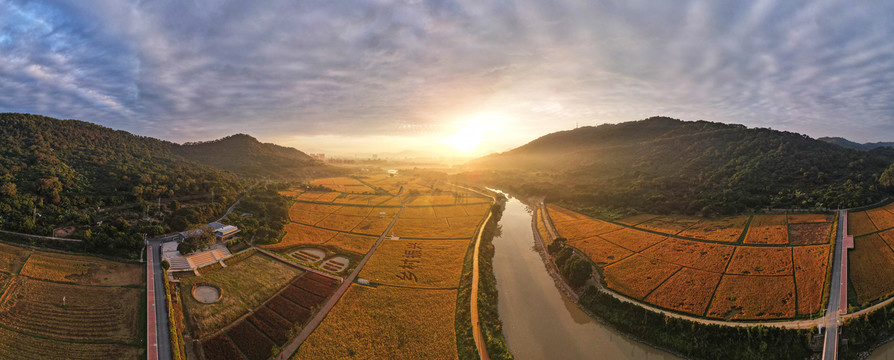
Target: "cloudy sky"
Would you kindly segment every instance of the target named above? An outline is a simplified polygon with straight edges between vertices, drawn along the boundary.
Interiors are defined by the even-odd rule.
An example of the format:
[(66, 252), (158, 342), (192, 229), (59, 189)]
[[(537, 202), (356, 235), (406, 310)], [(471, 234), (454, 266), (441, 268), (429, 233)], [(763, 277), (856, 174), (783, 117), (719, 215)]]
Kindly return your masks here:
[(504, 150), (556, 130), (663, 115), (689, 120), (702, 119), (801, 132), (813, 136), (842, 136), (858, 141), (894, 140), (894, 1), (597, 1), (581, 0), (331, 1), (272, 0), (256, 1), (127, 1), (123, 0), (23, 1), (0, 0), (0, 111), (37, 113), (60, 118), (73, 118), (174, 141), (209, 140), (238, 132), (308, 151), (336, 153), (394, 152), (410, 148), (438, 149), (442, 141), (461, 147), (483, 141), (472, 153)]

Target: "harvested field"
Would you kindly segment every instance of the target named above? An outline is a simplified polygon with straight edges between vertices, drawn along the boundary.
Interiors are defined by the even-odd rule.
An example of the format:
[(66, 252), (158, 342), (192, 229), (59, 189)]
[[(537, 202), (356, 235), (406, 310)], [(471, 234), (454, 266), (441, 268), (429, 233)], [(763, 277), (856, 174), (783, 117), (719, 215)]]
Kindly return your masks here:
[(667, 239), (667, 236), (661, 235), (639, 230), (628, 228), (622, 228), (617, 230), (602, 234), (600, 236), (608, 241), (636, 252), (644, 250)]
[(784, 245), (789, 243), (789, 239), (786, 215), (754, 215), (743, 243), (748, 244), (761, 244)]
[(1, 244), (0, 245), (0, 271), (1, 271), (13, 274), (17, 274), (20, 270), (31, 253), (31, 251), (24, 248)]
[(29, 334), (59, 339), (80, 341), (131, 342), (136, 341), (140, 334), (139, 323), (141, 288), (97, 287), (63, 284), (29, 279), (24, 277), (16, 277), (9, 284), (0, 301), (0, 323), (9, 328)]
[(606, 283), (608, 287), (622, 294), (641, 300), (663, 282), (683, 267), (637, 254), (604, 268), (604, 274)]
[(646, 297), (645, 301), (660, 307), (698, 316), (703, 316), (719, 281), (723, 275), (690, 268), (683, 268), (671, 277)]
[(130, 264), (111, 261), (93, 257), (39, 252), (32, 255), (25, 264), (20, 273), (31, 278), (76, 284), (114, 286), (135, 285), (143, 283), (144, 269), (140, 264)]
[(438, 288), (453, 288), (458, 286), (464, 258), (471, 241), (457, 240), (397, 240), (385, 239), (372, 256), (361, 272), (360, 277), (382, 284), (417, 287)]
[(595, 236), (595, 237), (569, 242), (567, 244), (574, 247), (582, 252), (600, 267), (615, 263), (634, 254), (632, 251), (607, 241), (601, 237)]
[(670, 263), (712, 272), (722, 273), (734, 251), (735, 246), (729, 245), (708, 243), (674, 238), (670, 238), (641, 252), (642, 255)]
[(68, 342), (34, 337), (0, 327), (0, 358), (5, 359), (25, 360), (30, 359), (58, 359), (62, 358), (73, 360), (118, 359), (145, 359), (145, 346), (135, 346), (116, 344), (89, 344)]
[(795, 316), (795, 293), (793, 277), (789, 276), (758, 276), (724, 275), (719, 284), (707, 313), (706, 317), (728, 320), (753, 320), (791, 318)]
[(730, 217), (717, 220), (703, 220), (685, 229), (678, 234), (680, 236), (712, 241), (732, 243), (737, 242), (740, 237), (749, 218), (748, 216), (739, 216), (737, 217)]
[(894, 215), (884, 209), (879, 208), (875, 209), (867, 210), (866, 213), (870, 218), (874, 225), (880, 230), (885, 230), (894, 228)]
[(339, 233), (325, 243), (327, 245), (336, 247), (343, 250), (363, 254), (368, 253), (378, 238), (373, 236), (358, 235), (343, 233)]
[(791, 245), (806, 245), (825, 244), (829, 243), (833, 226), (833, 223), (802, 223), (798, 224), (789, 224), (789, 241)]
[(280, 251), (290, 248), (297, 245), (316, 245), (325, 243), (334, 237), (338, 233), (335, 231), (322, 229), (295, 223), (289, 223), (285, 225), (286, 233), (282, 240), (278, 243), (266, 245), (262, 245), (263, 248)]
[(759, 247), (741, 246), (736, 248), (732, 258), (726, 271), (727, 274), (746, 275), (793, 275), (792, 254), (792, 248), (788, 247)]
[(850, 235), (856, 237), (876, 232), (879, 230), (872, 222), (865, 211), (858, 212), (848, 212), (848, 230)]
[(860, 305), (865, 305), (877, 299), (891, 295), (894, 291), (894, 283), (887, 277), (879, 274), (894, 274), (894, 253), (878, 234), (854, 239), (854, 248), (848, 251), (848, 275), (850, 284), (856, 292), (857, 300)]
[(793, 248), (795, 281), (797, 286), (798, 306), (797, 311), (799, 315), (809, 315), (817, 313), (822, 310), (822, 299), (828, 266), (830, 251), (830, 245), (817, 245), (815, 246), (802, 246)]
[(788, 224), (815, 223), (819, 223), (830, 222), (834, 221), (835, 215), (823, 214), (788, 214)]
[(642, 223), (636, 226), (640, 228), (657, 232), (664, 234), (676, 235), (684, 230), (697, 224), (699, 221), (698, 219), (677, 217), (663, 216), (665, 217), (659, 217)]
[(632, 226), (638, 225), (639, 224), (659, 217), (658, 215), (646, 214), (640, 214), (618, 220), (617, 222), (620, 223)]
[[(270, 297), (294, 278), (304, 272), (293, 267), (271, 258), (261, 253), (255, 253), (239, 262), (199, 277), (183, 278), (180, 286), (181, 296), (188, 316), (195, 316), (195, 327), (194, 336), (198, 338), (208, 335), (232, 322)], [(216, 304), (202, 304), (195, 301), (189, 293), (193, 284), (203, 283), (216, 286), (221, 289), (222, 297)]]
[(457, 290), (446, 290), (410, 289), (386, 287), (371, 288), (354, 284), (332, 310), (323, 322), (308, 338), (291, 359), (399, 359), (454, 359), (458, 357), (454, 326)]

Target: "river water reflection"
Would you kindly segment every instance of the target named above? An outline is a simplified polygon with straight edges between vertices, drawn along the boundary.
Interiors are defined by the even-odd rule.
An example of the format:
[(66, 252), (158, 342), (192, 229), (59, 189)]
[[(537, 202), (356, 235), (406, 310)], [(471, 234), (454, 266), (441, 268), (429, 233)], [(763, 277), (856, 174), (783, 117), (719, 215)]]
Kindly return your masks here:
[(501, 221), (502, 234), (494, 239), (495, 253), (493, 264), (499, 292), (499, 312), (504, 324), (504, 332), (510, 350), (517, 359), (647, 359), (662, 360), (679, 358), (670, 354), (631, 340), (595, 321), (582, 311), (555, 286), (534, 246), (531, 224), (532, 215), (526, 206), (516, 199), (509, 199)]

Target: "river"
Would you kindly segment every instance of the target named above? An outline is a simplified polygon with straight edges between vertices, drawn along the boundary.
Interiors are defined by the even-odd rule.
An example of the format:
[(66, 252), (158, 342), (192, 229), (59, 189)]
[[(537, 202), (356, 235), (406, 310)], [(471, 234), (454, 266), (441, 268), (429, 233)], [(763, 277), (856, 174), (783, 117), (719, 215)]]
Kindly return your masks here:
[(869, 360), (894, 360), (894, 342), (890, 342), (883, 345), (879, 348), (872, 352), (868, 359)]
[(525, 204), (512, 197), (507, 203), (501, 220), (502, 234), (494, 239), (495, 255), (493, 262), (499, 295), (498, 304), (500, 316), (503, 321), (503, 330), (509, 349), (517, 359), (646, 359), (661, 360), (678, 358), (670, 354), (632, 340), (597, 322), (582, 311), (556, 287), (546, 269), (538, 252), (534, 250), (534, 240), (531, 226), (532, 214)]

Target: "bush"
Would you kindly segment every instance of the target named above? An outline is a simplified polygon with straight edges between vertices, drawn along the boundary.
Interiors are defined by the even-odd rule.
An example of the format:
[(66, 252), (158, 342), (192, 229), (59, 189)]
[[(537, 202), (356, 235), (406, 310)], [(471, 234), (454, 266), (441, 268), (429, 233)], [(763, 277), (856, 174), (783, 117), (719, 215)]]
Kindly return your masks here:
[(169, 270), (170, 268), (170, 263), (166, 260), (162, 260), (161, 265), (161, 267), (165, 270)]

